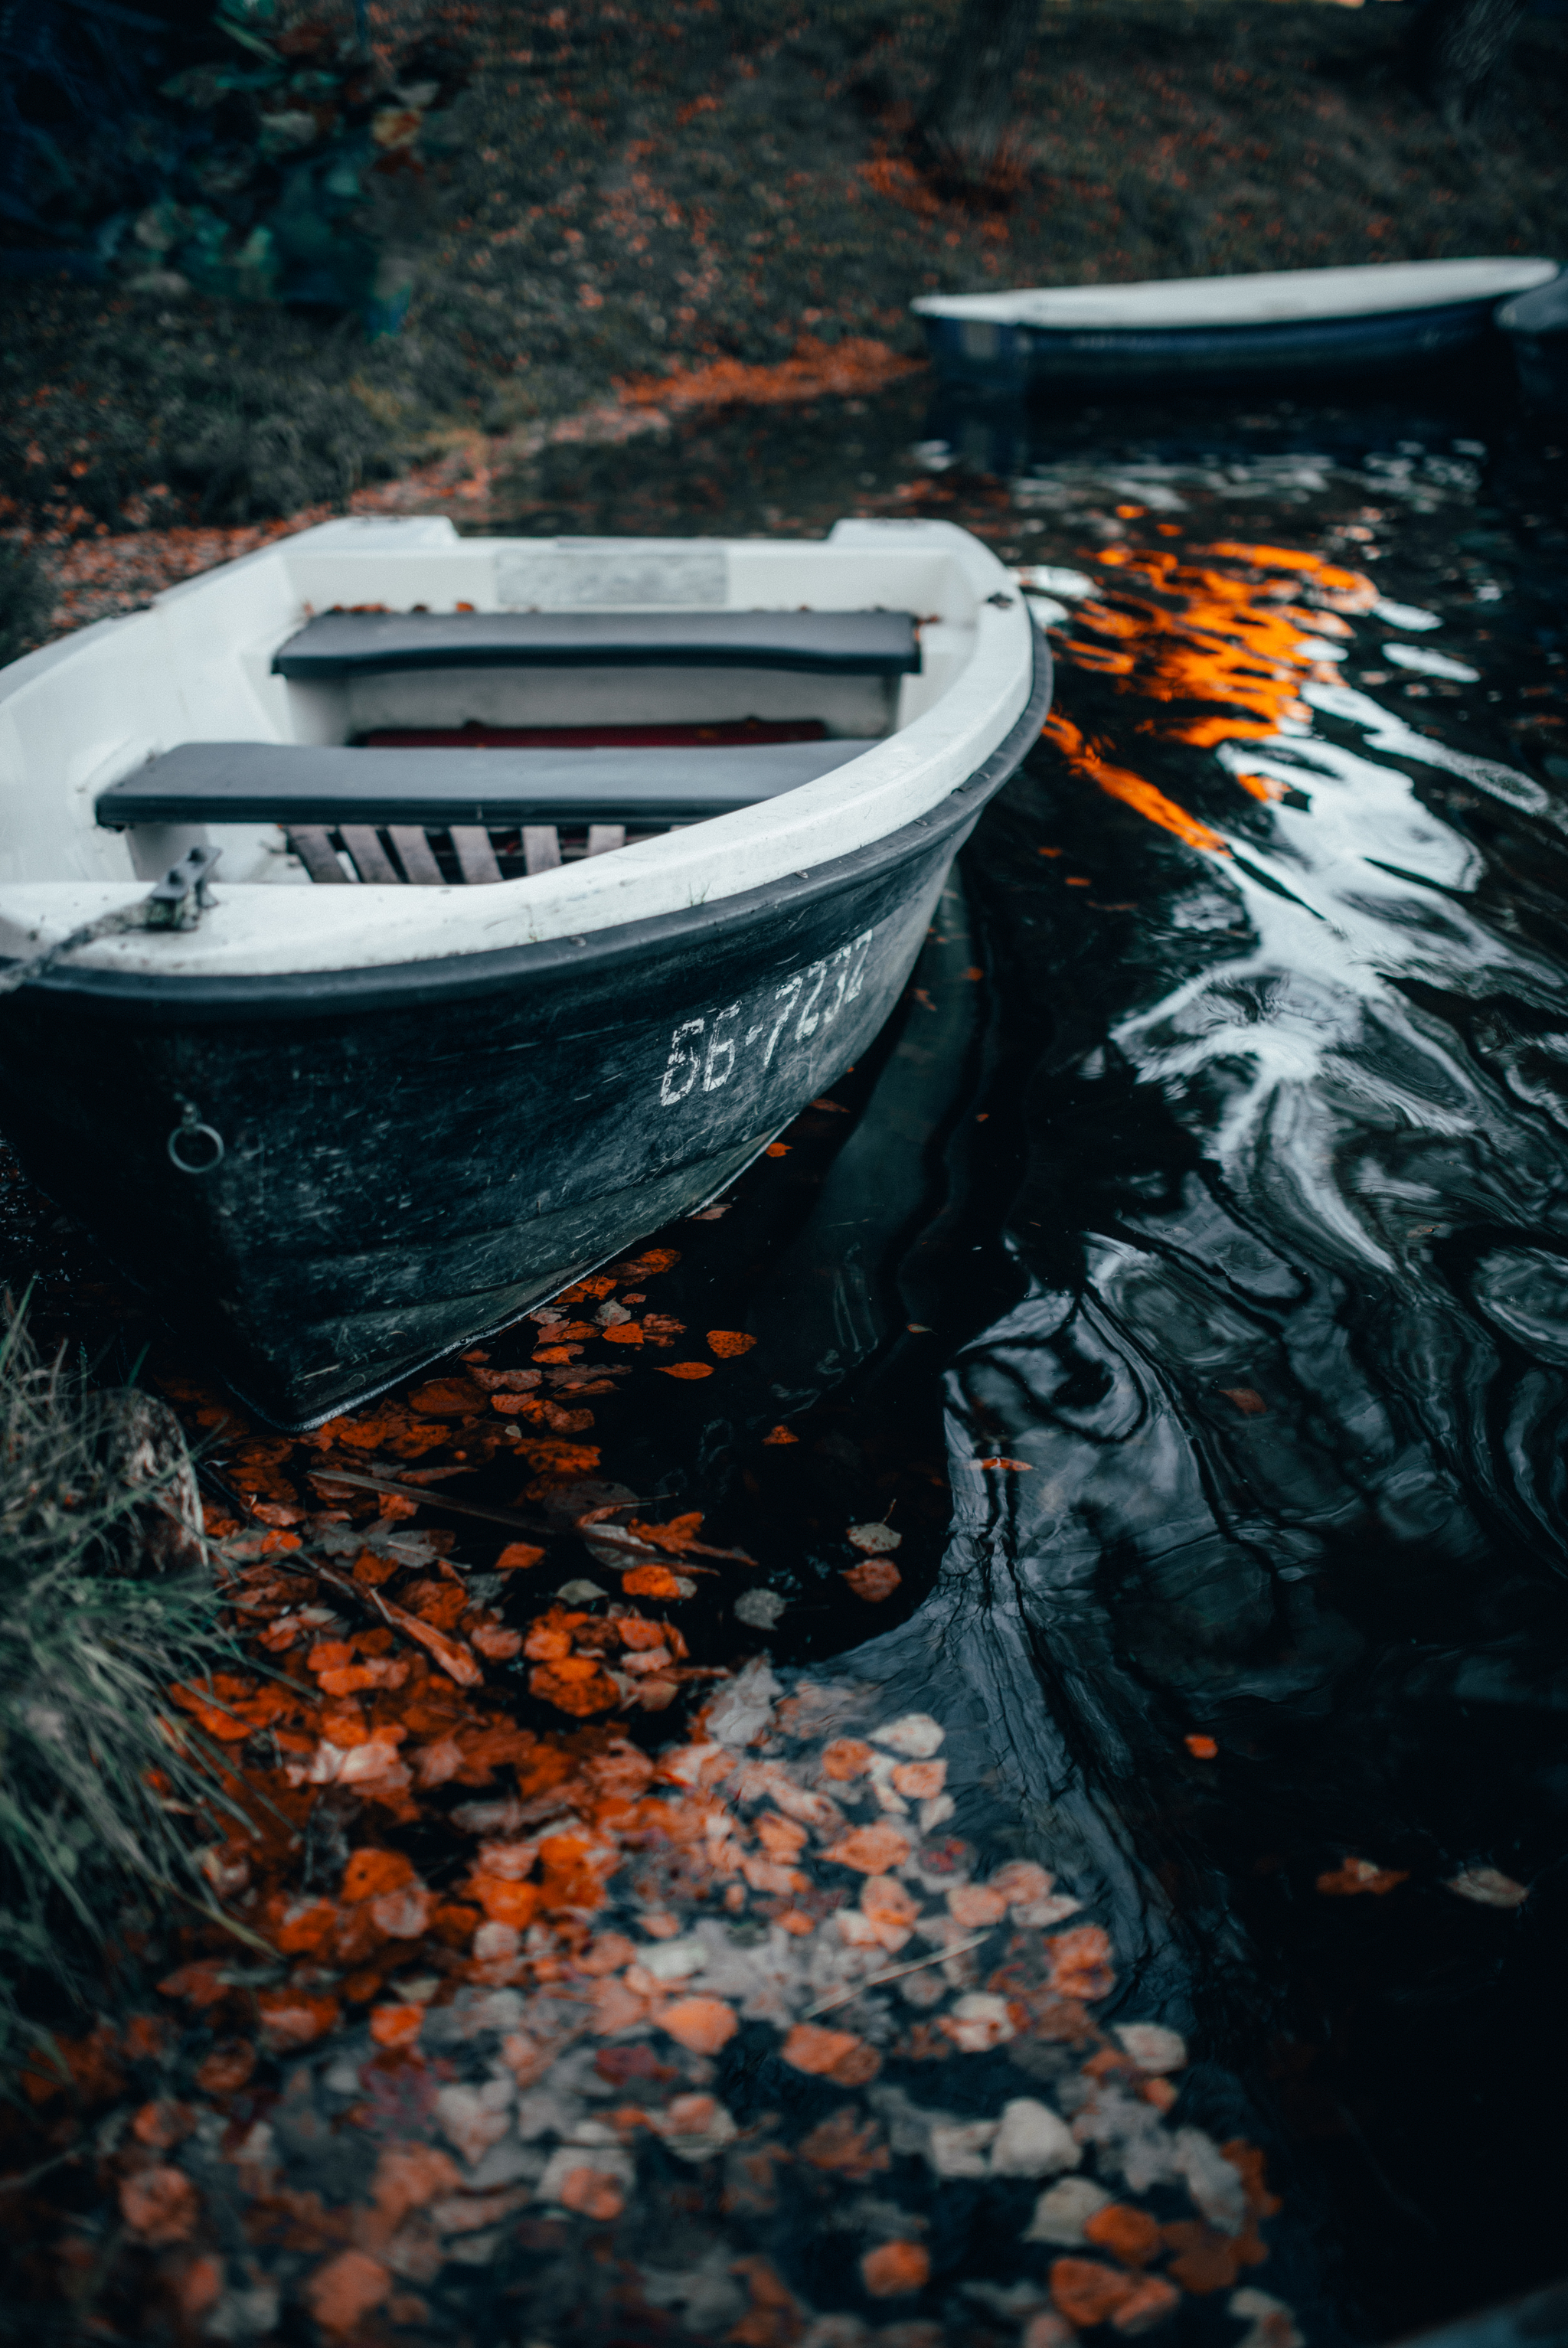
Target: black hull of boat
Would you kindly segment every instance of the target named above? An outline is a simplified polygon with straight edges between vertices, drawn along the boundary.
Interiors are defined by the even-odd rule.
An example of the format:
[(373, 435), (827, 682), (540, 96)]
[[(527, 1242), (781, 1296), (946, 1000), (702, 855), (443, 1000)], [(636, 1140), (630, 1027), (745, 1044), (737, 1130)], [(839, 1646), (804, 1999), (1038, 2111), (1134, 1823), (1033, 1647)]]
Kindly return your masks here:
[(929, 316), (922, 319), (934, 364), (948, 378), (1001, 388), (1076, 391), (1176, 381), (1193, 387), (1267, 377), (1319, 377), (1387, 371), (1453, 358), (1495, 340), (1491, 302), (1469, 302), (1417, 311), (1330, 320), (1209, 328), (1153, 330), (1032, 328), (984, 321)]
[(925, 819), (787, 883), (603, 933), (431, 963), (273, 978), (174, 981), (64, 966), (0, 1003), (0, 1123), (30, 1172), (259, 1415), (289, 1430), (316, 1425), (487, 1334), (723, 1188), (874, 1038), (907, 981), (954, 852), (1036, 739), (1050, 702), (1050, 662), (1040, 637), (1030, 704), (997, 752)]

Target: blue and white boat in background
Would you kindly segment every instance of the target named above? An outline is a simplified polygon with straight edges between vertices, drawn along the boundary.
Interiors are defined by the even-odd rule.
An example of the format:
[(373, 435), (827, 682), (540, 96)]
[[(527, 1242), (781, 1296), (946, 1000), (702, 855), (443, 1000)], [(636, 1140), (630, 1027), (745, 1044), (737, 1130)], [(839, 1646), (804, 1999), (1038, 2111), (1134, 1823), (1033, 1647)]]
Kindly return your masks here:
[(934, 362), (946, 375), (996, 388), (1088, 390), (1148, 382), (1234, 382), (1238, 377), (1322, 376), (1429, 363), (1475, 349), (1494, 334), (1493, 312), (1509, 296), (1530, 295), (1559, 278), (1559, 264), (1550, 259), (1509, 256), (1362, 265), (1192, 279), (1024, 289), (973, 294), (921, 296), (911, 306), (922, 317)]

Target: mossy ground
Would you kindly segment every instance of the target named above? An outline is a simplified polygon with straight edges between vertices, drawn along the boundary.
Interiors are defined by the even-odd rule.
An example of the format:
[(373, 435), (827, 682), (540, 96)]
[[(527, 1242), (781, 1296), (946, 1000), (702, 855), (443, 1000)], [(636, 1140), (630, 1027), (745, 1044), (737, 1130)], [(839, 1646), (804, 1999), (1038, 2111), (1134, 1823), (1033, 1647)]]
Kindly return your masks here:
[(1005, 203), (944, 199), (912, 168), (909, 132), (950, 30), (952, 0), (902, 10), (886, 0), (832, 0), (808, 14), (755, 0), (675, 0), (654, 8), (492, 9), (476, 81), (447, 117), (420, 202), (421, 283), (404, 334), (367, 346), (357, 321), (160, 294), (55, 284), (15, 292), (0, 368), (0, 526), (53, 541), (183, 523), (240, 523), (292, 512), (399, 472), (461, 429), (502, 442), (607, 396), (618, 380), (732, 359), (754, 366), (783, 361), (801, 338), (871, 337), (913, 355), (920, 345), (908, 299), (931, 288), (1147, 276), (1562, 247), (1568, 185), (1559, 120), (1568, 30), (1551, 19), (1530, 22), (1485, 125), (1465, 135), (1447, 130), (1404, 85), (1398, 61), (1406, 9), (1240, 5), (1047, 7), (1017, 101), (1023, 180)]

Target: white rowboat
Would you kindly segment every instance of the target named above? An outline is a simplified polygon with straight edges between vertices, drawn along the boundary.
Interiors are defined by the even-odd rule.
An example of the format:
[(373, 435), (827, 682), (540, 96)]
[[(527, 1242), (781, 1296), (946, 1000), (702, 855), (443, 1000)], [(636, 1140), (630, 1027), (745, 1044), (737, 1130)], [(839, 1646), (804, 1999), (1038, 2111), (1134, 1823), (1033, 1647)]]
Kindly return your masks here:
[(199, 1343), (255, 1409), (288, 1426), (317, 1423), (508, 1321), (726, 1185), (874, 1036), (907, 978), (954, 851), (1037, 736), (1049, 701), (1049, 659), (1010, 573), (975, 538), (947, 523), (841, 521), (825, 542), (460, 539), (445, 520), (353, 520), (298, 533), (15, 663), (0, 676), (0, 1122), (39, 1181)]

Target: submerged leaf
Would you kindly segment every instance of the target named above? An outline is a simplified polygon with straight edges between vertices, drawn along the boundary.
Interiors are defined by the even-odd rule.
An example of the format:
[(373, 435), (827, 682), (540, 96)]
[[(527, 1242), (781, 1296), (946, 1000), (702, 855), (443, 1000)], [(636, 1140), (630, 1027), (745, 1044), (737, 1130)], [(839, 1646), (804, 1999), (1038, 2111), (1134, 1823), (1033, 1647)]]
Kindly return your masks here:
[(923, 2246), (910, 2241), (894, 2241), (882, 2244), (866, 2253), (861, 2260), (861, 2278), (868, 2294), (879, 2298), (906, 2295), (923, 2289), (930, 2277), (930, 2256)]
[(869, 1556), (892, 1551), (902, 1545), (903, 1536), (881, 1520), (850, 1525), (845, 1537), (854, 1546)]
[(902, 1582), (902, 1576), (898, 1569), (888, 1558), (872, 1557), (858, 1566), (844, 1572), (842, 1578), (856, 1596), (867, 1602), (879, 1603), (886, 1600)]
[(744, 1354), (753, 1349), (758, 1342), (755, 1336), (745, 1333), (719, 1330), (711, 1330), (707, 1333), (707, 1340), (711, 1350), (721, 1358), (734, 1358)]
[(1529, 1888), (1494, 1868), (1479, 1866), (1466, 1869), (1446, 1881), (1445, 1888), (1478, 1904), (1504, 1909), (1521, 1907), (1530, 1896)]
[(1408, 1870), (1390, 1870), (1361, 1859), (1346, 1856), (1340, 1869), (1321, 1873), (1316, 1879), (1316, 1890), (1326, 1896), (1349, 1896), (1361, 1893), (1385, 1894), (1408, 1879)]

